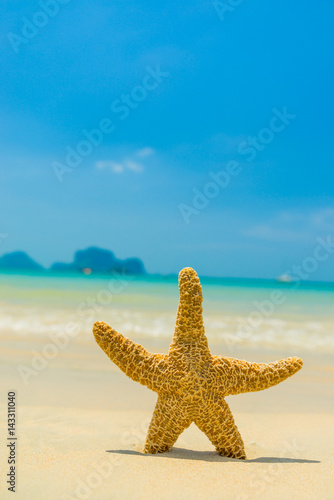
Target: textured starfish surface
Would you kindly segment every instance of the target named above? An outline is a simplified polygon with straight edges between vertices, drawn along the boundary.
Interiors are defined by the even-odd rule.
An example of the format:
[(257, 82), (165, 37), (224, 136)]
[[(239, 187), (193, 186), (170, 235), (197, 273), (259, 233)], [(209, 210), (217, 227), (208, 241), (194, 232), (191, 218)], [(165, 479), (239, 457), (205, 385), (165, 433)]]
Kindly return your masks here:
[(228, 405), (224, 400), (225, 396), (264, 390), (281, 382), (301, 369), (303, 363), (300, 358), (294, 357), (266, 364), (259, 364), (231, 358), (211, 355), (204, 329), (202, 313), (202, 289), (196, 272), (190, 268), (184, 268), (179, 275), (180, 298), (174, 335), (167, 355), (149, 353), (140, 345), (134, 343), (103, 322), (94, 323), (93, 332), (97, 343), (114, 363), (129, 377), (159, 394), (148, 432), (144, 449), (144, 453), (168, 452), (181, 433), (193, 422), (205, 433), (220, 455), (242, 459), (246, 458), (244, 444)]

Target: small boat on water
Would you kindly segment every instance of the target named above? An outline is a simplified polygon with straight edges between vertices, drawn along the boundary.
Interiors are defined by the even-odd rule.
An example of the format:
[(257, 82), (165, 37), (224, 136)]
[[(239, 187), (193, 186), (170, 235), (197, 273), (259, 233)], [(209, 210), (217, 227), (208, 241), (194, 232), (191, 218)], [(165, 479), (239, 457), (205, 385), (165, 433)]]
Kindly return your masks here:
[(289, 282), (293, 281), (293, 279), (290, 275), (286, 274), (282, 274), (284, 275), (280, 275), (277, 279), (277, 281), (285, 283), (289, 283)]

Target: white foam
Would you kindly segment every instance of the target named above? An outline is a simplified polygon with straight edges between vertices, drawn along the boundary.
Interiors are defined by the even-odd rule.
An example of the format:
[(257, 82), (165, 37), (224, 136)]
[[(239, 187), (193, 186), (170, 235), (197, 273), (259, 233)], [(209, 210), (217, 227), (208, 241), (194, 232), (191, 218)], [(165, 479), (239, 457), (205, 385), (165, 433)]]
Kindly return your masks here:
[[(0, 329), (3, 334), (10, 334), (21, 337), (28, 335), (45, 336), (49, 334), (61, 334), (65, 332), (68, 323), (77, 323), (79, 332), (78, 337), (85, 339), (91, 338), (93, 322), (102, 320), (113, 326), (116, 330), (131, 338), (158, 338), (171, 339), (174, 330), (175, 318), (175, 311), (158, 310), (118, 309), (105, 308), (91, 316), (80, 314), (73, 308), (25, 307), (19, 304), (2, 304), (0, 318)], [(264, 318), (258, 326), (251, 328), (245, 333), (240, 332), (240, 317), (233, 315), (221, 315), (211, 313), (205, 315), (206, 334), (209, 340), (223, 343), (231, 348), (232, 345), (261, 346), (270, 348), (297, 347), (302, 349), (334, 351), (334, 319), (330, 318), (311, 320), (302, 316), (290, 319), (277, 317), (271, 318)], [(247, 326), (247, 317), (241, 320)]]

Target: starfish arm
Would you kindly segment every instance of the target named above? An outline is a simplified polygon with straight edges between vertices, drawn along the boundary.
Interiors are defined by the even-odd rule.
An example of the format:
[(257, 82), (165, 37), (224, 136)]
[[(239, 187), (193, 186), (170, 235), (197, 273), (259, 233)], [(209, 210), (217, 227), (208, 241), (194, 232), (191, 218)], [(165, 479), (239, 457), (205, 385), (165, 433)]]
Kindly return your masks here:
[(278, 384), (294, 374), (302, 368), (303, 364), (302, 360), (296, 357), (292, 357), (273, 362), (267, 364), (263, 363), (259, 364), (236, 359), (217, 356), (213, 357), (214, 369), (223, 386), (225, 385), (226, 390), (225, 395), (234, 395), (242, 393), (260, 391)]
[(191, 420), (184, 408), (180, 403), (180, 399), (176, 396), (172, 395), (162, 395), (160, 394), (158, 398), (154, 412), (149, 427), (144, 448), (144, 453), (161, 453), (169, 451), (176, 441), (179, 436), (190, 424)]
[(167, 368), (167, 356), (159, 354), (152, 354), (147, 351), (140, 345), (133, 342), (122, 335), (105, 323), (101, 322), (96, 322), (93, 327), (93, 331), (96, 342), (112, 361), (131, 379), (144, 385), (156, 392), (164, 382), (163, 374)]
[(217, 452), (223, 456), (241, 459), (245, 459), (246, 455), (243, 441), (236, 425), (232, 414), (226, 401), (222, 398), (217, 400), (210, 401), (203, 410), (201, 408), (200, 416), (194, 421), (201, 431), (205, 433), (208, 438), (215, 447)]

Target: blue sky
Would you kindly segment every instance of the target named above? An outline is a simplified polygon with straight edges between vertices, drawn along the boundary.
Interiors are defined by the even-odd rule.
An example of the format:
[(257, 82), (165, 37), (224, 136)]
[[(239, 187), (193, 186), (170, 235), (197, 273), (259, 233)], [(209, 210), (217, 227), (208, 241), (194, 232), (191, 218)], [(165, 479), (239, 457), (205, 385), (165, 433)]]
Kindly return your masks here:
[[(119, 259), (138, 255), (150, 272), (164, 273), (177, 272), (184, 266), (193, 266), (201, 275), (271, 278), (279, 275), (313, 255), (319, 239), (333, 236), (334, 219), (333, 127), (333, 2), (243, 1), (215, 5), (211, 2), (109, 1), (5, 1), (1, 3), (0, 126), (1, 212), (0, 229), (0, 254), (21, 249), (46, 266), (57, 260), (70, 261), (76, 249), (94, 245), (113, 250)], [(308, 273), (309, 279), (334, 280), (334, 254)], [(100, 127), (101, 119), (108, 130), (87, 145), (87, 133)], [(75, 168), (65, 161), (69, 150), (79, 152), (80, 161)], [(219, 186), (210, 175), (219, 173), (226, 180)], [(233, 175), (225, 176), (234, 164)]]

